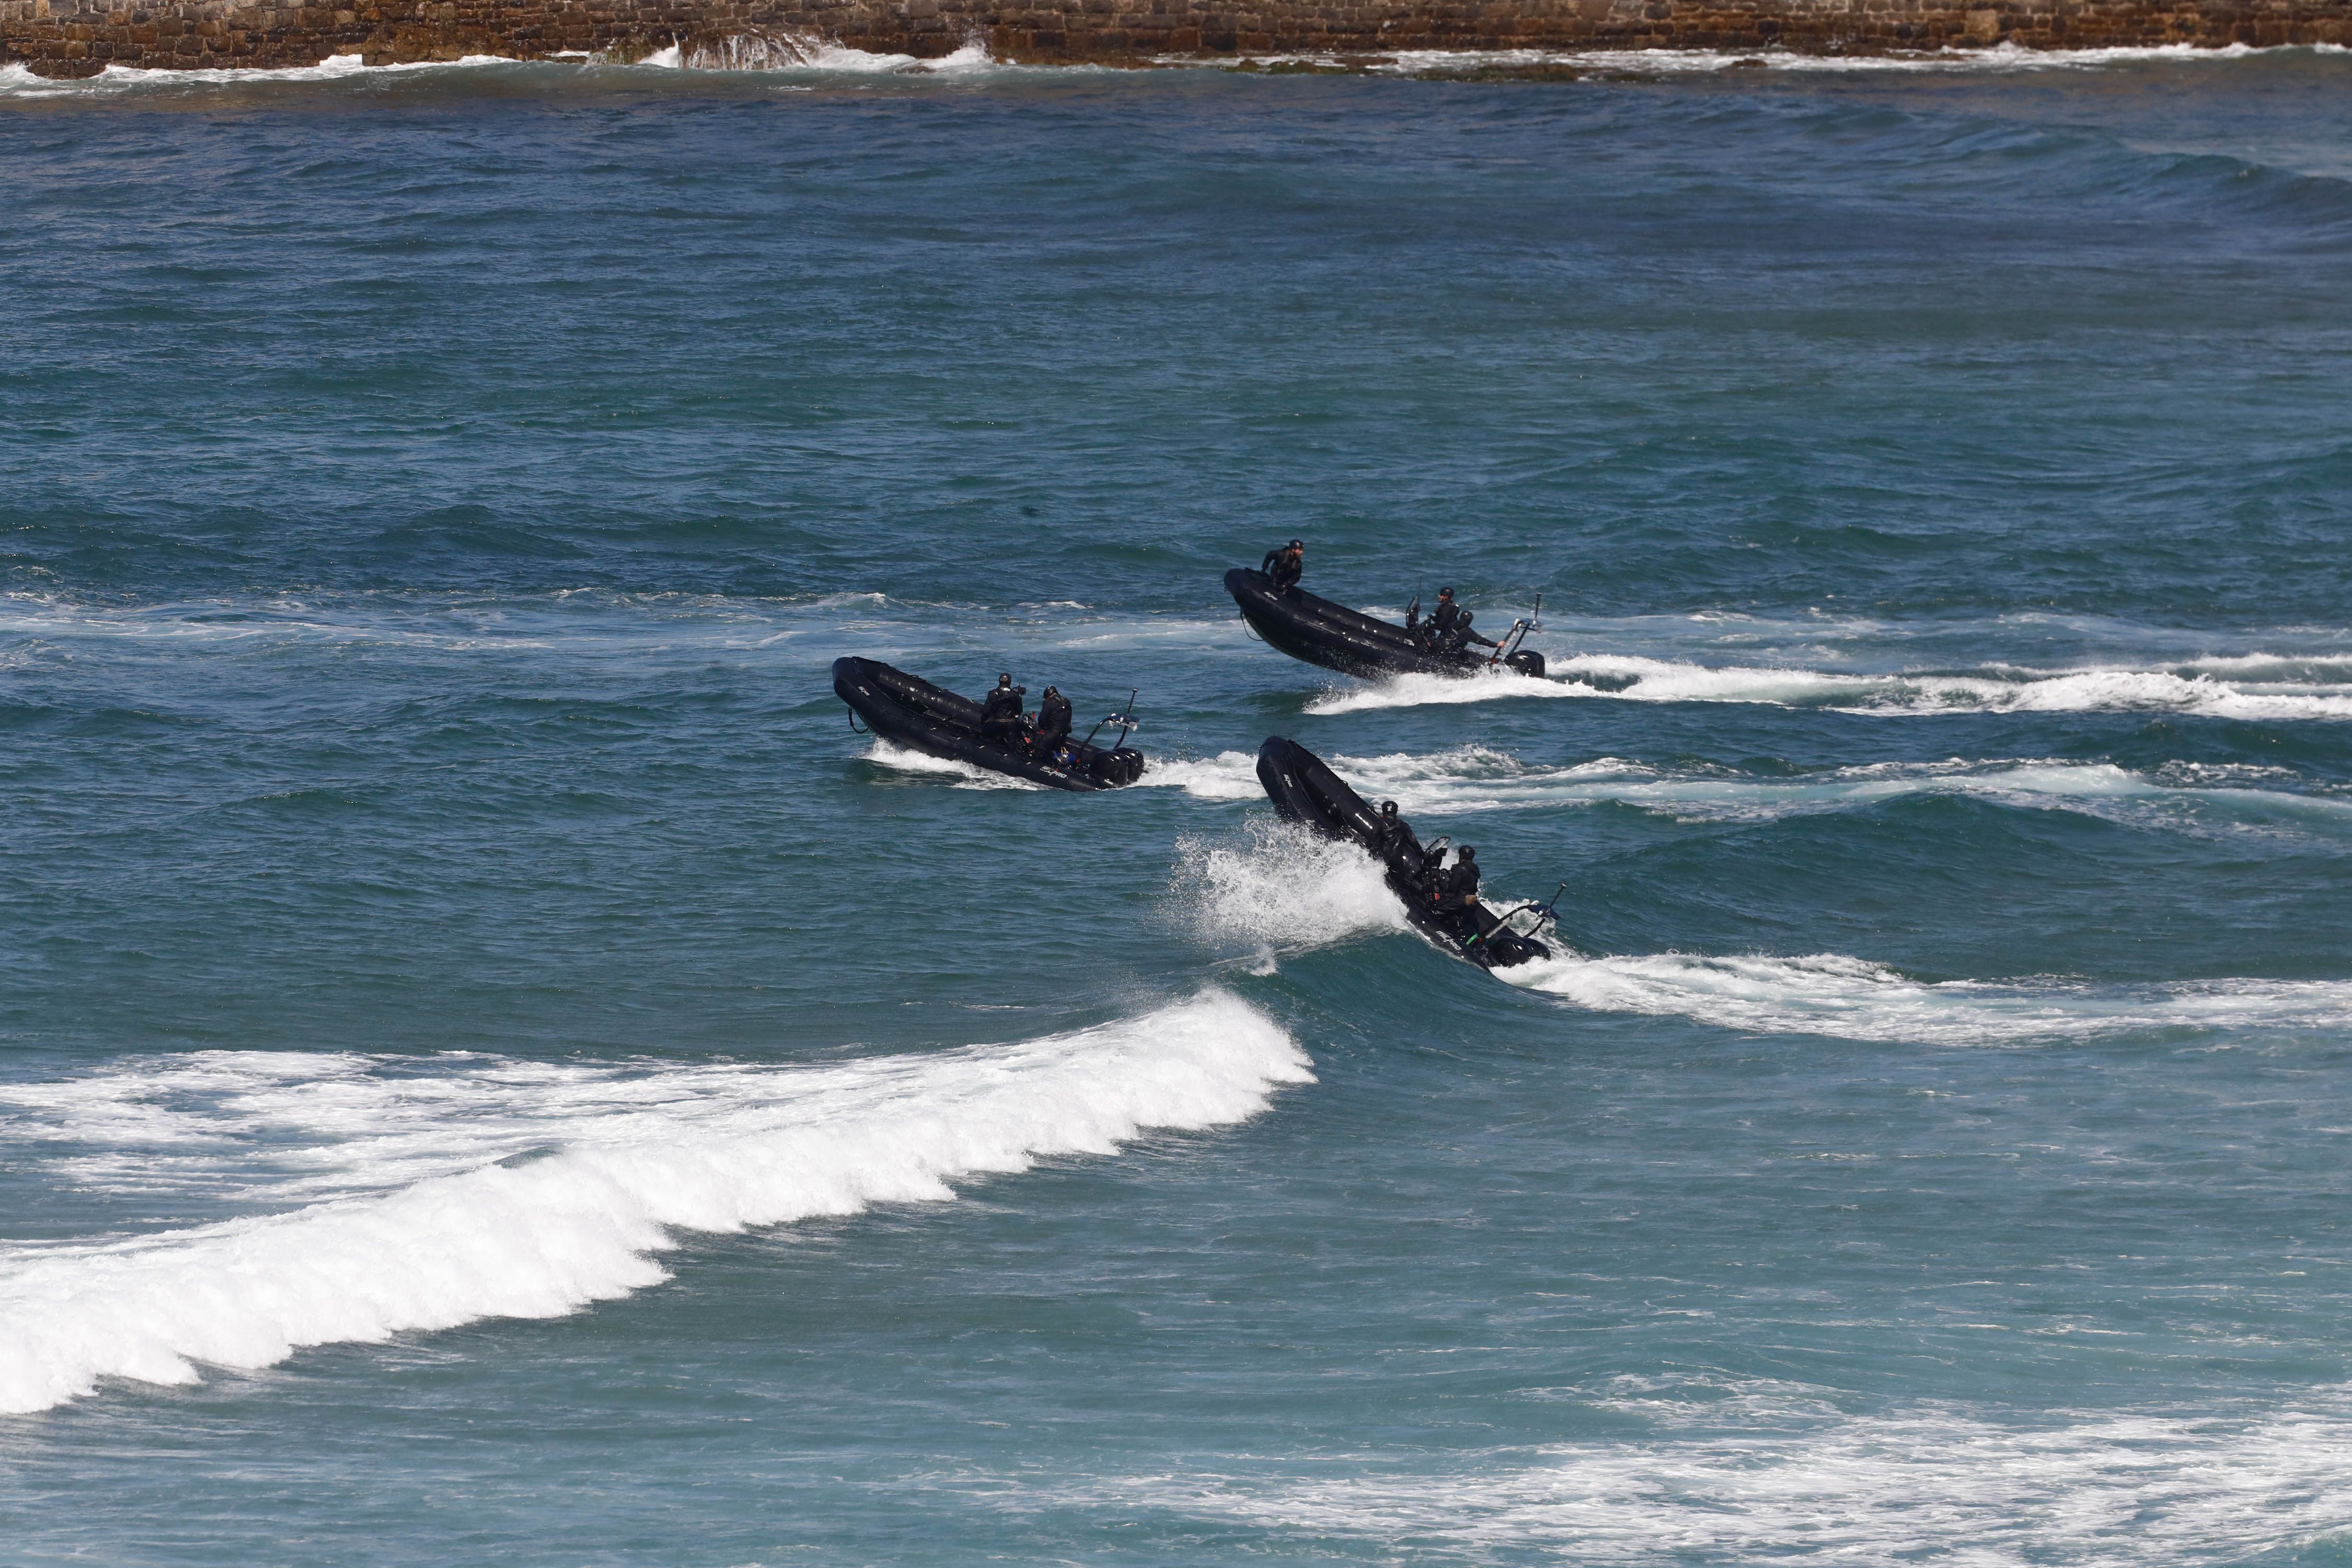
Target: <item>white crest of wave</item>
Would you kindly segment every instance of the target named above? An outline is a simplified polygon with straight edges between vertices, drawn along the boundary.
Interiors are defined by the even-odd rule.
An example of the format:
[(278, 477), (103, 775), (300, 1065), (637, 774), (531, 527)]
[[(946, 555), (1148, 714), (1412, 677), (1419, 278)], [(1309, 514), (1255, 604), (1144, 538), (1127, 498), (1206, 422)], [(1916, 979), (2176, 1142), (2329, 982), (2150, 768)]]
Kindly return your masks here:
[[(1442, 1543), (1480, 1554), (1537, 1552), (1579, 1563), (1823, 1561), (1883, 1566), (1926, 1562), (1984, 1568), (2060, 1563), (2095, 1568), (2234, 1562), (2352, 1526), (2352, 1495), (2339, 1482), (2352, 1458), (2352, 1414), (2334, 1392), (2306, 1409), (2201, 1416), (2174, 1413), (2071, 1414), (2030, 1426), (1933, 1406), (1874, 1416), (1836, 1416), (1822, 1400), (1735, 1401), (1737, 1426), (1706, 1433), (1672, 1430), (1705, 1418), (1634, 1410), (1670, 1426), (1659, 1438), (1510, 1453), (1485, 1470), (1432, 1467), (1426, 1455), (1376, 1476), (1155, 1479), (1113, 1490), (1130, 1508), (1140, 1500), (1192, 1517), (1246, 1521), (1287, 1533)], [(1702, 1405), (1721, 1428), (1728, 1412)]]
[[(1234, 1123), (1262, 1110), (1275, 1087), (1313, 1081), (1307, 1057), (1279, 1026), (1231, 994), (1213, 990), (1129, 1020), (1018, 1044), (806, 1068), (562, 1069), (557, 1078), (624, 1102), (571, 1115), (534, 1116), (507, 1137), (510, 1154), (554, 1147), (542, 1157), (430, 1176), (393, 1190), (176, 1232), (0, 1253), (0, 1412), (37, 1411), (90, 1392), (102, 1376), (187, 1384), (199, 1363), (248, 1369), (274, 1364), (302, 1345), (379, 1342), (399, 1331), (444, 1328), (487, 1317), (557, 1317), (665, 1279), (656, 1257), (685, 1231), (720, 1232), (859, 1211), (877, 1203), (948, 1201), (957, 1179), (1024, 1170), (1042, 1156), (1109, 1153), (1147, 1129), (1197, 1130)], [(333, 1058), (326, 1076), (349, 1077), (351, 1058)], [(498, 1138), (472, 1151), (490, 1158)]]
[[(2075, 48), (2030, 48), (2008, 41), (1986, 47), (1950, 47), (1874, 55), (1816, 55), (1773, 48), (1730, 50), (1706, 48), (1397, 50), (1370, 68), (1405, 75), (1486, 68), (1561, 66), (1658, 74), (1709, 74), (1737, 68), (1759, 68), (1805, 74), (2000, 73), (2093, 68), (2127, 64), (2241, 60), (2270, 53), (2341, 54), (2343, 45), (2257, 47), (2236, 43), (2217, 47), (2186, 44)], [(1252, 57), (1257, 64), (1304, 63), (1338, 66), (1341, 57), (1312, 53)], [(1170, 58), (1165, 64), (1195, 63)]]
[(1188, 837), (1178, 840), (1178, 862), (1171, 890), (1197, 935), (1213, 942), (1240, 942), (1265, 950), (1298, 950), (1328, 945), (1362, 934), (1409, 930), (1402, 909), (1373, 859), (1354, 845), (1322, 838), (1288, 824), (1261, 818), (1250, 824), (1251, 842), (1247, 849)]
[(635, 63), (658, 68), (727, 71), (801, 70), (855, 75), (892, 74), (966, 75), (995, 65), (982, 40), (972, 38), (947, 56), (930, 58), (856, 49), (817, 36), (783, 32), (747, 34), (669, 45)]
[(2352, 983), (2230, 979), (2124, 987), (2054, 980), (2009, 983), (1915, 981), (1880, 964), (1840, 954), (1785, 957), (1666, 954), (1594, 957), (1567, 952), (1495, 972), (1497, 977), (1593, 1011), (1683, 1016), (1723, 1027), (1759, 1033), (1794, 1033), (1944, 1046), (1998, 1046), (2060, 1038), (2087, 1038), (2164, 1029), (2340, 1029), (2352, 1025)]
[(154, 69), (109, 64), (95, 76), (77, 79), (56, 79), (38, 77), (24, 65), (0, 66), (0, 93), (20, 96), (114, 94), (129, 91), (175, 92), (200, 91), (217, 85), (270, 81), (314, 82), (398, 73), (415, 73), (518, 63), (507, 57), (467, 56), (456, 60), (410, 63), (367, 67), (359, 54), (331, 55), (314, 65), (299, 67), (231, 67), (198, 70)]

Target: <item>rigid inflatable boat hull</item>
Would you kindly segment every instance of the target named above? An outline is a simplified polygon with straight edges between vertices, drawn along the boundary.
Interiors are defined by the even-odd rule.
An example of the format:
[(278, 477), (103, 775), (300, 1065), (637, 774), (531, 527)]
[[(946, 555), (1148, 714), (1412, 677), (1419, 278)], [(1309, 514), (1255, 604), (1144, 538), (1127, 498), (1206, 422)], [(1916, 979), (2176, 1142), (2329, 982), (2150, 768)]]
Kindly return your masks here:
[(982, 739), (979, 732), (981, 704), (880, 662), (854, 656), (835, 660), (832, 681), (836, 693), (876, 735), (908, 749), (1064, 790), (1087, 792), (1122, 787), (1141, 775), (1145, 763), (1140, 752), (1127, 747), (1108, 750), (1069, 742), (1073, 761), (1066, 767)]
[(1410, 921), (1433, 942), (1479, 967), (1491, 970), (1550, 956), (1550, 949), (1536, 938), (1507, 932), (1496, 934), (1504, 922), (1483, 904), (1474, 914), (1475, 930), (1430, 908), (1419, 882), (1425, 852), (1409, 832), (1403, 843), (1385, 854), (1381, 848), (1379, 815), (1311, 752), (1285, 737), (1269, 737), (1262, 745), (1256, 763), (1257, 777), (1280, 815), (1325, 837), (1357, 844), (1381, 863), (1385, 881), (1404, 905)]
[(1250, 627), (1271, 647), (1301, 660), (1355, 676), (1370, 678), (1405, 673), (1424, 673), (1463, 677), (1494, 668), (1539, 677), (1545, 672), (1542, 655), (1526, 648), (1491, 667), (1486, 656), (1465, 649), (1449, 652), (1428, 651), (1402, 628), (1297, 588), (1280, 593), (1262, 572), (1238, 567), (1225, 574), (1224, 584)]

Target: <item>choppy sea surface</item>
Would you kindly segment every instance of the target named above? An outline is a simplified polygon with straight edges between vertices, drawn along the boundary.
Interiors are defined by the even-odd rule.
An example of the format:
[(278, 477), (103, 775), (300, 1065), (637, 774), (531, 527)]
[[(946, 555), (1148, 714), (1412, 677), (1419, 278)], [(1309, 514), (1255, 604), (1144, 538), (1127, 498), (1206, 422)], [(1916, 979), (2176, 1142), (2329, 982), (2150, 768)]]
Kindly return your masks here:
[[(1845, 64), (1631, 58), (1586, 81), (1041, 69), (851, 58), (763, 73), (507, 64), (0, 82), (0, 1558), (13, 1564), (1536, 1563), (2286, 1564), (2352, 1559), (2352, 56), (2285, 49)], [(1152, 771), (1131, 791), (1065, 796), (887, 752), (850, 730), (826, 666), (852, 651), (973, 690), (1003, 669), (1073, 692), (1085, 724), (1137, 689)], [(1562, 899), (1557, 959), (1494, 979), (1415, 937), (1364, 861), (1277, 829), (1249, 768), (1270, 733), (1298, 738), (1432, 833), (1475, 842), (1497, 895)], [(1246, 636), (1217, 579), (1296, 532), (1316, 590), (1388, 613), (1451, 584), (1492, 628), (1541, 603), (1547, 680), (1354, 682), (1286, 660)]]

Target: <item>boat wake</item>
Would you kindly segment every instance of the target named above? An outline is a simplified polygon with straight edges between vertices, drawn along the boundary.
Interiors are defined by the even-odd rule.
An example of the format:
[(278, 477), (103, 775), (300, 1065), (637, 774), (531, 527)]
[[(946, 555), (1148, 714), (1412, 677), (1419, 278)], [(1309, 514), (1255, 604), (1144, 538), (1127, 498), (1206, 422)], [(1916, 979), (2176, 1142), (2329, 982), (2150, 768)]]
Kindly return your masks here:
[(2133, 986), (2052, 980), (1921, 983), (1878, 963), (1838, 954), (1719, 957), (1675, 953), (1595, 957), (1565, 953), (1495, 972), (1498, 978), (1586, 1010), (1680, 1017), (1749, 1033), (1796, 1034), (1948, 1047), (1998, 1047), (2168, 1032), (2304, 1032), (2352, 1026), (2352, 983), (2228, 979)]
[[(1763, 778), (1729, 770), (1665, 769), (1614, 756), (1557, 767), (1526, 763), (1498, 749), (1474, 744), (1432, 752), (1332, 757), (1333, 767), (1370, 799), (1395, 799), (1405, 813), (1452, 816), (1621, 805), (1680, 822), (1765, 822), (1793, 816), (1865, 809), (1910, 797), (1955, 796), (1981, 799), (2021, 809), (2065, 811), (2135, 827), (2187, 832), (2294, 832), (2336, 839), (2352, 831), (2352, 795), (2314, 793), (2288, 770), (2248, 764), (2176, 765), (2149, 773), (2106, 763), (2024, 758), (1875, 763)], [(1141, 784), (1181, 788), (1197, 799), (1253, 802), (1263, 797), (1251, 754), (1226, 751), (1209, 758), (1157, 763)]]
[(1328, 692), (1307, 705), (1307, 713), (1331, 715), (1387, 709), (1520, 699), (1580, 699), (1644, 702), (1752, 703), (1888, 717), (1963, 713), (2148, 711), (2254, 721), (2352, 719), (2352, 659), (2278, 658), (2257, 654), (2162, 668), (2093, 667), (2056, 670), (2000, 664), (1968, 671), (1867, 674), (1748, 666), (1716, 667), (1643, 657), (1591, 654), (1555, 659), (1544, 679), (1490, 672), (1465, 679), (1416, 674)]
[(862, 758), (872, 764), (903, 773), (953, 780), (953, 787), (980, 790), (1013, 790), (1051, 793), (1045, 785), (954, 759), (936, 757), (877, 737)]
[(1282, 1086), (1313, 1082), (1307, 1058), (1286, 1031), (1235, 996), (1213, 990), (1135, 1018), (1015, 1044), (804, 1068), (548, 1063), (501, 1058), (412, 1058), (214, 1052), (117, 1062), (82, 1078), (0, 1089), (0, 1131), (15, 1150), (55, 1149), (82, 1183), (132, 1182), (148, 1203), (175, 1183), (211, 1200), (226, 1189), (247, 1205), (299, 1206), (162, 1232), (0, 1248), (0, 1412), (36, 1412), (91, 1392), (102, 1378), (191, 1384), (200, 1365), (268, 1367), (306, 1345), (368, 1342), (493, 1317), (555, 1318), (666, 1279), (658, 1257), (688, 1232), (722, 1232), (955, 1196), (955, 1183), (1063, 1154), (1110, 1154), (1148, 1129), (1203, 1130), (1248, 1119)]

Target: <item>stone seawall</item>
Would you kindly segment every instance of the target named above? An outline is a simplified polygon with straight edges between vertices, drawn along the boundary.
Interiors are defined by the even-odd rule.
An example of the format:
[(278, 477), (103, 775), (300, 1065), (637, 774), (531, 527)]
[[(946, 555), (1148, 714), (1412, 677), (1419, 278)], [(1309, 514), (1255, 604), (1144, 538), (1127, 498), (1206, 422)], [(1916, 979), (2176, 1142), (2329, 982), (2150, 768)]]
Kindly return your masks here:
[(0, 0), (0, 58), (49, 76), (89, 75), (110, 65), (171, 68), (301, 66), (355, 53), (373, 65), (492, 54), (525, 58), (583, 50), (631, 58), (673, 44), (712, 62), (783, 60), (817, 39), (868, 50), (937, 57), (977, 38), (999, 59), (1144, 63), (1158, 58), (1309, 52), (1362, 56), (1402, 49), (1787, 48), (1814, 53), (1869, 53), (2010, 42), (2034, 48), (2160, 45), (2352, 44), (2352, 0), (353, 0), (321, 5), (249, 0)]

